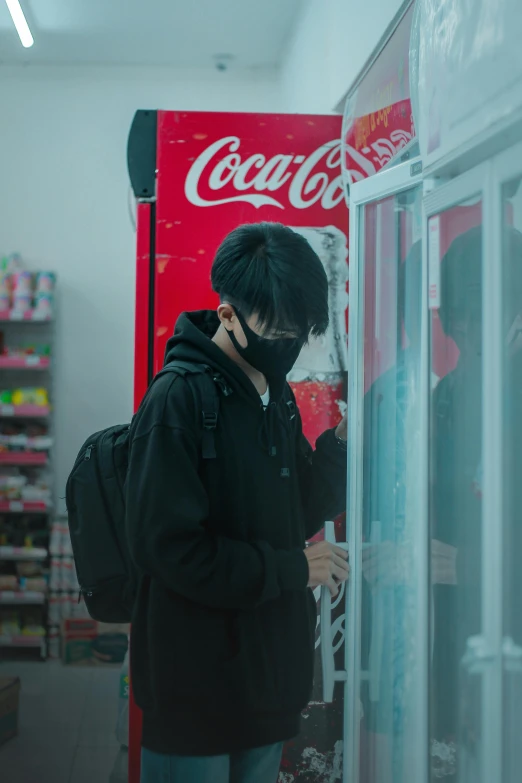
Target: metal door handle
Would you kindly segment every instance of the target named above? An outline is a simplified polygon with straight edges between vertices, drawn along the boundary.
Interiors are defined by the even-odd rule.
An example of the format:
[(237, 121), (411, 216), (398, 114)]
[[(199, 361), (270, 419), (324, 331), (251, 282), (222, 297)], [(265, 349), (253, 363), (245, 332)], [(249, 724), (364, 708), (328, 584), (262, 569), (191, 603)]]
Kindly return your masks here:
[(502, 653), (505, 672), (514, 673), (518, 674), (522, 673), (522, 647), (516, 644), (511, 637), (504, 637), (502, 644)]
[[(330, 704), (333, 700), (335, 682), (347, 681), (347, 674), (346, 670), (336, 670), (335, 666), (332, 633), (332, 623), (331, 619), (332, 605), (332, 598), (328, 587), (323, 586), (321, 590), (320, 625), (320, 639), (323, 685), (323, 701)], [(325, 540), (331, 543), (335, 543), (339, 546), (347, 549), (347, 543), (337, 543), (335, 538), (335, 529), (333, 521), (325, 523)]]
[(480, 635), (468, 637), (466, 644), (466, 651), (461, 660), (462, 667), (470, 674), (481, 674), (486, 666), (497, 658), (495, 653), (488, 648), (484, 637)]

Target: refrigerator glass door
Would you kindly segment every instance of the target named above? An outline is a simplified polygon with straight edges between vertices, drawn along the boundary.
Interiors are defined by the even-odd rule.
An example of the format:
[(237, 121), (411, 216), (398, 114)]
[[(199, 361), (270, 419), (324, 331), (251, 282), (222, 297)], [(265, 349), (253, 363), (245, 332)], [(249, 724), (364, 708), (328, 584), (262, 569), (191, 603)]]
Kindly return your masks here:
[(520, 607), (520, 597), (522, 593), (522, 570), (520, 566), (520, 553), (522, 549), (522, 484), (520, 480), (520, 445), (522, 441), (522, 190), (522, 145), (502, 155), (496, 168), (496, 204), (501, 203), (501, 278), (502, 316), (499, 351), (502, 363), (502, 500), (503, 539), (501, 572), (503, 595), (502, 601), (503, 697), (502, 725), (503, 733), (503, 757), (502, 780), (506, 783), (514, 783), (519, 780), (522, 766), (522, 745), (519, 734), (522, 723), (522, 613)]
[(498, 440), (500, 427), (495, 427), (499, 373), (495, 371), (495, 332), (496, 328), (494, 270), (489, 250), (492, 239), (488, 185), (489, 169), (484, 166), (433, 192), (425, 201), (426, 217), (430, 321), (430, 354), (432, 385), (430, 400), (429, 502), (430, 542), (430, 782), (486, 783), (499, 779), (497, 728), (500, 722), (498, 693), (500, 689), (497, 556), (499, 549), (499, 526), (493, 522), (498, 504)]
[(353, 196), (359, 200), (351, 205), (355, 237), (351, 254), (358, 267), (350, 282), (352, 317), (350, 328), (352, 351), (351, 420), (363, 422), (358, 429), (352, 425), (354, 444), (350, 462), (360, 477), (351, 484), (351, 557), (353, 569), (348, 608), (350, 654), (354, 661), (348, 679), (353, 682), (353, 712), (348, 724), (348, 753), (353, 756), (346, 771), (346, 779), (364, 783), (401, 783), (406, 780), (421, 781), (426, 764), (423, 752), (422, 689), (422, 666), (426, 634), (420, 632), (425, 625), (426, 607), (420, 599), (422, 580), (426, 581), (426, 550), (423, 546), (423, 436), (422, 323), (423, 318), (422, 227), (422, 186), (412, 177), (409, 163), (353, 188)]

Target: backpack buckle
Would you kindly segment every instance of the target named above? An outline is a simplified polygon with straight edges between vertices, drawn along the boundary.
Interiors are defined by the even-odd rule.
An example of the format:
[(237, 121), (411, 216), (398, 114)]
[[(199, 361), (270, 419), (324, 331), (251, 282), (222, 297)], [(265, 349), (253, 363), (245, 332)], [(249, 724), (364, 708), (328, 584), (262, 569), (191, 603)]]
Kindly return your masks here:
[(232, 389), (228, 385), (222, 375), (216, 373), (212, 377), (214, 382), (218, 387), (221, 391), (224, 397), (229, 397), (232, 393)]
[(202, 417), (203, 415), (203, 426), (204, 430), (209, 431), (215, 430), (217, 426), (218, 418), (217, 413), (209, 413), (203, 412)]

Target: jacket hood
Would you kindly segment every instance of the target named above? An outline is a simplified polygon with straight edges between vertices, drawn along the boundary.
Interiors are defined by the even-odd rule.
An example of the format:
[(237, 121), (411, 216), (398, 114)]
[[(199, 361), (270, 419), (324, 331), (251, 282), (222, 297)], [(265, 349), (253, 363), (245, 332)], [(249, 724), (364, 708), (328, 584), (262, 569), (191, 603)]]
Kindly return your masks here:
[[(207, 365), (220, 376), (231, 391), (239, 394), (260, 411), (263, 407), (258, 393), (254, 385), (242, 369), (213, 342), (213, 338), (219, 326), (219, 319), (215, 311), (197, 311), (182, 314), (177, 322), (173, 337), (168, 341), (165, 359), (165, 364), (176, 360)], [(286, 468), (288, 453), (288, 441), (290, 434), (288, 416), (293, 417), (293, 410), (287, 411), (287, 406), (282, 404), (285, 395), (286, 381), (270, 379), (270, 402), (265, 414), (260, 419), (259, 437), (263, 446), (272, 458), (278, 455), (278, 443), (282, 450)]]
[[(219, 327), (219, 319), (215, 311), (206, 310), (183, 313), (179, 318), (176, 324), (174, 334), (168, 341), (165, 356), (165, 364), (178, 360), (204, 364), (209, 366), (223, 377), (232, 390), (248, 397), (259, 407), (259, 394), (250, 380), (240, 367), (232, 360), (212, 341)], [(276, 392), (271, 385), (271, 393)]]

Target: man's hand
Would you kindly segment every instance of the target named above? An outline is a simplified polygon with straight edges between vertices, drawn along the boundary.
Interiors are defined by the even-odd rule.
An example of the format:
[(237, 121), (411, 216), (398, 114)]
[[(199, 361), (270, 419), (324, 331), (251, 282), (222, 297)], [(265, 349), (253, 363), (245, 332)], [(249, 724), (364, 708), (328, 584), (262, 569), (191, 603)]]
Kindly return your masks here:
[(347, 441), (347, 415), (345, 415), (342, 420), (338, 426), (336, 430), (336, 436), (342, 440)]
[(305, 550), (305, 555), (308, 561), (309, 571), (309, 579), (308, 586), (312, 588), (319, 586), (327, 586), (333, 598), (338, 594), (339, 586), (347, 580), (349, 575), (348, 552), (341, 548), (328, 542), (324, 541), (310, 546)]

